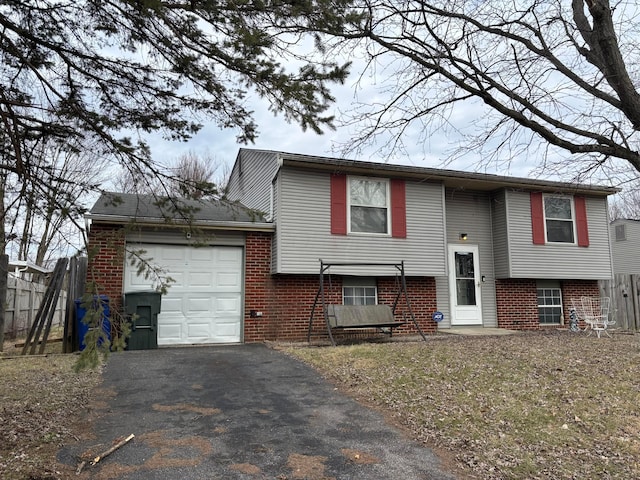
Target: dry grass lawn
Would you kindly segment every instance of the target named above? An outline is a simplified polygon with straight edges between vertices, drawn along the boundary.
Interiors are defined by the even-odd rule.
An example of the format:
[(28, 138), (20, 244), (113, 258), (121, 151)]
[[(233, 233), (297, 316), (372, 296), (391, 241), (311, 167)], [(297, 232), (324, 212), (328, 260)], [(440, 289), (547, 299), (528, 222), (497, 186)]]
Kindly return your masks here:
[[(445, 335), (430, 336), (427, 342), (400, 342), (331, 347), (291, 346), (284, 350), (311, 364), (344, 391), (386, 413), (387, 418), (403, 426), (417, 440), (446, 452), (470, 479), (640, 479), (640, 336), (619, 334), (602, 339), (566, 332), (549, 332), (496, 337), (464, 337)], [(73, 372), (74, 355), (0, 359), (0, 478), (10, 480), (24, 479), (47, 480), (75, 478), (74, 468), (57, 465), (55, 455), (63, 444), (75, 441), (84, 426), (78, 423), (79, 411), (87, 405), (91, 389), (100, 379), (100, 371)]]
[(61, 343), (52, 343), (47, 346), (47, 356), (20, 356), (21, 349), (11, 342), (5, 342), (4, 351), (0, 356), (0, 478), (4, 480), (50, 480), (74, 478), (75, 467), (59, 465), (56, 461), (56, 453), (66, 443), (77, 441), (77, 436), (84, 426), (79, 422), (80, 411), (88, 404), (90, 391), (100, 380), (100, 370), (87, 370), (75, 374), (72, 368), (78, 357), (74, 355), (63, 355), (56, 352), (61, 352)]
[(332, 347), (287, 347), (286, 351), (312, 365), (341, 389), (358, 399), (387, 413), (387, 417), (405, 427), (416, 440), (445, 451), (471, 479), (640, 479), (640, 337), (618, 333), (611, 338), (586, 337), (584, 333), (553, 331), (494, 337), (464, 337), (449, 335), (431, 336), (427, 342), (368, 344)]

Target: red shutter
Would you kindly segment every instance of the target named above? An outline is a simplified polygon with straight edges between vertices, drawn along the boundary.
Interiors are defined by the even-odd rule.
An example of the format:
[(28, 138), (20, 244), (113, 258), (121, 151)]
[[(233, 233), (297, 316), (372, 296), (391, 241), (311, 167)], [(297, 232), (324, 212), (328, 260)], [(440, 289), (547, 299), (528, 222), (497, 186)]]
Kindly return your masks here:
[(530, 196), (532, 231), (533, 244), (545, 244), (544, 212), (543, 211), (543, 197), (541, 192), (531, 192)]
[(331, 234), (346, 235), (347, 233), (347, 178), (345, 175), (333, 174), (331, 176), (330, 200), (331, 206)]
[(574, 200), (576, 219), (577, 238), (577, 242), (579, 246), (584, 247), (589, 247), (589, 238), (587, 218), (586, 211), (586, 202), (584, 197), (575, 196)]
[(402, 238), (406, 238), (406, 204), (405, 181), (398, 179), (391, 179), (390, 183), (391, 217), (391, 229), (393, 237)]

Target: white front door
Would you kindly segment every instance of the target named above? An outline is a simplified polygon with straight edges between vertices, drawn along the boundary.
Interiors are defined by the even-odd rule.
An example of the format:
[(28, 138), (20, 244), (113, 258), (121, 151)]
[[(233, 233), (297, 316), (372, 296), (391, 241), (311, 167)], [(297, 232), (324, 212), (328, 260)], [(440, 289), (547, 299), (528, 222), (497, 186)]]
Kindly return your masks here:
[(481, 292), (481, 281), (479, 265), (478, 245), (462, 245), (449, 245), (449, 278), (451, 305), (451, 325), (482, 325)]

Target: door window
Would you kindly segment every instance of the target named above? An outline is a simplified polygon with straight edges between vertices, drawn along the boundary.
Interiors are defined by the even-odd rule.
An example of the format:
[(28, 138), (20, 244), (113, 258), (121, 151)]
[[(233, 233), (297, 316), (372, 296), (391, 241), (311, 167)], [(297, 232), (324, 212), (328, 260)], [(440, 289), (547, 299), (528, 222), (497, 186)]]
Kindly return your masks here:
[(474, 270), (474, 259), (473, 252), (455, 252), (456, 291), (457, 299), (457, 305), (462, 306), (467, 305), (476, 305), (475, 271)]

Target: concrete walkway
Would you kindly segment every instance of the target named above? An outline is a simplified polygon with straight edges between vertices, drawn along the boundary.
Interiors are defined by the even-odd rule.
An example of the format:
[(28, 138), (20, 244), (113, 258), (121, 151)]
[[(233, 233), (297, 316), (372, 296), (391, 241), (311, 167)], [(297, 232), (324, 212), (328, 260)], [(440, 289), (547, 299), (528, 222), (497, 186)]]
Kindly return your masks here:
[(439, 329), (437, 333), (457, 335), (480, 336), (495, 336), (510, 335), (514, 334), (519, 333), (518, 331), (501, 328), (481, 327), (470, 326), (468, 327), (456, 327), (448, 329)]
[(385, 423), (383, 417), (341, 394), (305, 364), (262, 345), (248, 345), (162, 349), (112, 354), (104, 373), (104, 382), (97, 393), (99, 410), (92, 412), (86, 438), (63, 448), (58, 457), (62, 463), (76, 465), (78, 457), (89, 451), (94, 455), (107, 449), (113, 441), (133, 433), (133, 440), (75, 478), (138, 480), (145, 479), (262, 479), (285, 480), (297, 479), (320, 480), (338, 479), (381, 480), (413, 479), (452, 480), (456, 476), (441, 469), (439, 461), (432, 451), (410, 440), (402, 433)]

